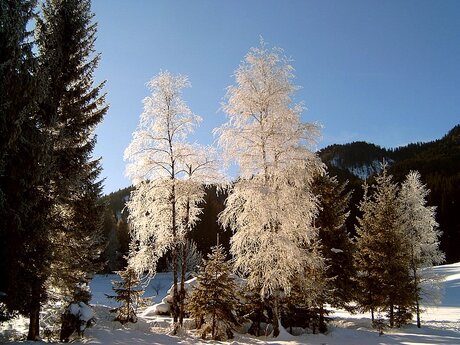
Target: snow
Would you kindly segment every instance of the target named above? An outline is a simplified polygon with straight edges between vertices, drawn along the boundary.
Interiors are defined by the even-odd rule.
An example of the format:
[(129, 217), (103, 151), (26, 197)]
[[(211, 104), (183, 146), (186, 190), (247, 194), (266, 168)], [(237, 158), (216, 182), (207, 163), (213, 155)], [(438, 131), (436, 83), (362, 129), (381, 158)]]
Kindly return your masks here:
[[(426, 345), (433, 344), (456, 345), (460, 344), (460, 263), (438, 266), (432, 269), (444, 278), (442, 285), (444, 292), (440, 305), (436, 306), (431, 302), (424, 305), (426, 311), (422, 315), (422, 328), (418, 329), (414, 324), (398, 329), (384, 329), (384, 335), (379, 336), (376, 330), (372, 328), (369, 314), (361, 314), (351, 315), (344, 311), (337, 311), (333, 314), (328, 333), (324, 335), (312, 334), (306, 334), (294, 336), (282, 329), (279, 338), (263, 337), (256, 338), (252, 336), (236, 334), (234, 339), (228, 342), (211, 342), (202, 340), (190, 330), (178, 336), (169, 335), (170, 328), (170, 318), (162, 316), (139, 317), (138, 323), (121, 326), (118, 322), (112, 322), (113, 315), (108, 312), (113, 302), (105, 297), (104, 293), (111, 293), (111, 281), (117, 276), (109, 275), (104, 275), (95, 276), (91, 284), (94, 299), (90, 302), (96, 313), (97, 323), (94, 327), (86, 330), (84, 339), (74, 340), (74, 344), (125, 345), (159, 345), (182, 344), (180, 345), (218, 343), (236, 345), (245, 344), (260, 345), (264, 344), (277, 345), (298, 345), (302, 344), (315, 345), (325, 344), (330, 345)], [(152, 297), (156, 304), (166, 295), (172, 280), (171, 273), (159, 273), (146, 288), (146, 294)], [(20, 324), (12, 325), (1, 324), (1, 330), (0, 343), (5, 342), (3, 338), (9, 328), (15, 328)], [(158, 287), (157, 283), (163, 286), (159, 291), (158, 297), (152, 286)], [(39, 342), (17, 342), (12, 344), (42, 344)]]
[(333, 248), (329, 249), (332, 251), (330, 252), (337, 253), (341, 253), (344, 251), (341, 249)]

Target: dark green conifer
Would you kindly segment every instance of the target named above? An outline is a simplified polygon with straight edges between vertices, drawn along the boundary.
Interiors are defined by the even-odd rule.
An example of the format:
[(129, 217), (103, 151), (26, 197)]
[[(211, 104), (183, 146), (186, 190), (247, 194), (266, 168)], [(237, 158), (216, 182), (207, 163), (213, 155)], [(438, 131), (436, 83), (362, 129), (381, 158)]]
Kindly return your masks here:
[[(397, 200), (398, 186), (392, 182), (392, 177), (387, 172), (385, 164), (381, 173), (377, 176), (372, 195), (368, 196), (368, 187), (365, 185), (365, 196), (359, 208), (363, 214), (359, 221), (357, 242), (356, 267), (358, 271), (357, 280), (361, 293), (359, 301), (360, 308), (364, 311), (370, 310), (374, 321), (374, 311), (385, 312), (389, 318), (390, 328), (401, 323), (401, 315), (407, 316), (412, 307), (412, 289), (409, 273), (409, 255), (401, 227), (401, 220)], [(398, 309), (404, 313), (397, 313)]]
[(42, 72), (46, 85), (46, 97), (40, 104), (40, 111), (54, 120), (51, 129), (52, 163), (53, 169), (50, 178), (52, 182), (51, 195), (53, 200), (52, 229), (53, 258), (50, 285), (61, 293), (60, 298), (70, 299), (77, 284), (88, 281), (89, 274), (100, 269), (102, 264), (99, 258), (103, 249), (103, 214), (104, 206), (100, 201), (102, 185), (98, 178), (101, 169), (99, 160), (95, 160), (90, 156), (96, 142), (94, 131), (97, 124), (101, 122), (108, 108), (105, 102), (105, 94), (101, 95), (103, 83), (94, 86), (94, 73), (101, 55), (94, 52), (94, 44), (96, 37), (96, 23), (94, 23), (89, 0), (48, 0), (42, 5), (42, 19), (37, 22), (38, 42)]
[(37, 105), (43, 96), (37, 63), (32, 51), (34, 42), (27, 26), (34, 15), (35, 1), (15, 0), (16, 1), (1, 0), (0, 5), (0, 184), (0, 213), (1, 268), (3, 277), (0, 290), (6, 294), (4, 301), (8, 311), (15, 311), (28, 316), (30, 320), (28, 339), (34, 340), (38, 337), (40, 304), (46, 300), (45, 282), (49, 274), (49, 261), (50, 255), (47, 224), (51, 206), (49, 195), (50, 148), (48, 127), (51, 120), (37, 110)]
[(321, 253), (326, 262), (327, 268), (324, 276), (329, 280), (329, 292), (324, 301), (334, 307), (349, 308), (349, 302), (353, 300), (354, 282), (353, 278), (355, 275), (353, 260), (353, 243), (347, 231), (345, 223), (349, 214), (348, 210), (351, 192), (345, 192), (346, 183), (340, 184), (335, 177), (331, 177), (328, 175), (316, 176), (313, 186), (315, 195), (317, 195), (319, 199), (320, 210), (318, 216), (315, 220), (315, 225), (319, 230), (319, 235), (321, 243)]
[(213, 340), (218, 340), (233, 337), (232, 329), (238, 324), (235, 315), (237, 287), (231, 273), (231, 266), (230, 262), (226, 261), (224, 251), (220, 245), (212, 248), (212, 253), (208, 255), (208, 259), (203, 261), (203, 266), (197, 277), (197, 283), (192, 292), (188, 300), (187, 309), (191, 315), (197, 322), (197, 327), (201, 330), (202, 338), (206, 339), (207, 334), (210, 333)]

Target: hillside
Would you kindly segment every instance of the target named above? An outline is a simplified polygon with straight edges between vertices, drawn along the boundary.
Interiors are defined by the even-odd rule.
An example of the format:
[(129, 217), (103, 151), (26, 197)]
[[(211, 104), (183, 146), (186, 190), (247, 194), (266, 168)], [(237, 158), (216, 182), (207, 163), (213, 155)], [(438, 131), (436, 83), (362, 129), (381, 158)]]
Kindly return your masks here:
[[(390, 166), (390, 172), (395, 177), (396, 181), (402, 181), (405, 175), (411, 170), (417, 170), (421, 173), (422, 179), (431, 191), (428, 201), (430, 205), (437, 206), (437, 220), (443, 233), (441, 240), (441, 248), (446, 253), (447, 263), (460, 261), (460, 253), (457, 248), (460, 238), (460, 202), (460, 125), (455, 127), (441, 139), (425, 143), (416, 143), (393, 149), (386, 149), (370, 143), (362, 142), (357, 142), (341, 145), (332, 145), (321, 150), (318, 154), (328, 167), (329, 174), (336, 177), (341, 181), (348, 181), (348, 189), (353, 190), (350, 216), (347, 221), (348, 231), (353, 234), (357, 211), (356, 206), (362, 196), (362, 182), (380, 170), (380, 163), (384, 159)], [(123, 256), (128, 252), (128, 226), (126, 221), (127, 213), (122, 212), (132, 187), (128, 187), (103, 197), (107, 207), (104, 227), (109, 243), (105, 255), (109, 263), (105, 271), (112, 271), (121, 268), (124, 264)], [(216, 243), (217, 232), (220, 237), (220, 242), (228, 246), (231, 231), (223, 232), (217, 223), (217, 215), (223, 208), (226, 195), (221, 193), (217, 195), (215, 187), (209, 187), (206, 192), (204, 209), (199, 222), (191, 234), (192, 239), (196, 242), (199, 250), (205, 254), (209, 252), (209, 248)], [(160, 263), (160, 268), (165, 263)]]
[[(460, 219), (458, 215), (460, 211), (460, 125), (457, 125), (442, 138), (431, 142), (411, 144), (393, 149), (385, 149), (370, 143), (358, 142), (341, 145), (332, 145), (321, 150), (319, 154), (330, 170), (330, 174), (335, 175), (342, 181), (348, 180), (350, 189), (354, 190), (352, 204), (356, 205), (362, 194), (360, 186), (363, 180), (369, 178), (380, 169), (379, 164), (384, 158), (390, 167), (390, 172), (394, 177), (396, 181), (401, 182), (409, 171), (416, 170), (420, 172), (423, 181), (431, 191), (428, 200), (429, 204), (437, 207), (437, 220), (443, 233), (441, 240), (441, 247), (445, 252), (448, 263), (460, 261), (460, 253), (457, 248), (460, 238)], [(353, 218), (349, 220), (349, 231), (353, 233)], [(352, 209), (352, 215), (356, 215), (356, 208)]]

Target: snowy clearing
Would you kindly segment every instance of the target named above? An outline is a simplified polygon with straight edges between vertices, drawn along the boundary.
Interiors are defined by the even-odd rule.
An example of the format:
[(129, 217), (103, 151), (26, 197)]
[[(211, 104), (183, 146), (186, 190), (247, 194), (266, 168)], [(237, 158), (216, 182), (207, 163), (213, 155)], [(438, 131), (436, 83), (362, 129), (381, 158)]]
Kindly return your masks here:
[[(343, 311), (336, 311), (332, 316), (333, 320), (330, 324), (328, 335), (317, 335), (309, 334), (297, 336), (293, 336), (283, 330), (278, 338), (264, 337), (255, 338), (251, 336), (236, 334), (235, 339), (226, 343), (234, 345), (243, 344), (286, 344), (293, 345), (297, 344), (326, 345), (391, 345), (395, 344), (414, 345), (442, 344), (451, 345), (460, 345), (460, 263), (455, 264), (439, 266), (434, 268), (437, 273), (445, 278), (443, 283), (444, 293), (440, 306), (425, 305), (426, 312), (422, 314), (422, 328), (418, 329), (414, 324), (399, 329), (385, 330), (385, 335), (379, 336), (376, 330), (371, 328), (370, 316), (365, 314), (351, 315)], [(116, 275), (98, 276), (93, 279), (91, 286), (93, 297), (92, 302), (97, 318), (97, 323), (93, 328), (86, 330), (84, 338), (72, 342), (76, 344), (97, 344), (104, 345), (131, 344), (135, 345), (152, 344), (206, 344), (217, 343), (212, 341), (203, 341), (191, 331), (181, 336), (172, 336), (168, 334), (168, 326), (171, 320), (167, 317), (139, 315), (139, 323), (122, 326), (117, 322), (112, 322), (113, 315), (108, 310), (117, 304), (112, 300), (107, 299), (104, 294), (111, 294), (111, 280), (118, 279)], [(172, 276), (168, 273), (159, 273), (146, 289), (145, 296), (151, 296), (154, 303), (159, 303), (166, 294), (171, 284)], [(19, 319), (12, 323), (2, 325), (0, 341), (5, 341), (5, 337), (8, 333), (25, 331), (27, 321)], [(8, 344), (38, 344), (35, 342), (14, 342)]]

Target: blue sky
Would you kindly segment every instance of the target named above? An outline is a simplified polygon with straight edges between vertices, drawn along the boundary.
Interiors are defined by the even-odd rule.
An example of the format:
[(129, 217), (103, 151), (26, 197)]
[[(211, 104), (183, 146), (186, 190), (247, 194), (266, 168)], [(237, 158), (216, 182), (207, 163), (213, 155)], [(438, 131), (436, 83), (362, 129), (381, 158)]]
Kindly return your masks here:
[(96, 81), (108, 80), (105, 89), (110, 110), (97, 130), (98, 140), (93, 156), (102, 158), (103, 171), (101, 177), (105, 178), (105, 194), (130, 185), (130, 180), (124, 176), (123, 150), (128, 146), (142, 110), (142, 99), (149, 94), (145, 84), (161, 70), (188, 75), (193, 86), (182, 95), (192, 110), (204, 118), (192, 140), (204, 144), (213, 143), (212, 129), (227, 121), (219, 109), (227, 86), (234, 83), (232, 75), (251, 46), (258, 46), (260, 35), (271, 46), (283, 48), (295, 69), (295, 83), (303, 88), (295, 94), (295, 102), (303, 101), (308, 110), (303, 115), (303, 121), (320, 123), (324, 126), (318, 148), (332, 144), (363, 140), (385, 147), (395, 147), (412, 142), (423, 142), (439, 138), (460, 121), (460, 1), (371, 1), (235, 0), (231, 1), (173, 0), (93, 0), (92, 8), (98, 25), (96, 48), (103, 56), (96, 73)]

